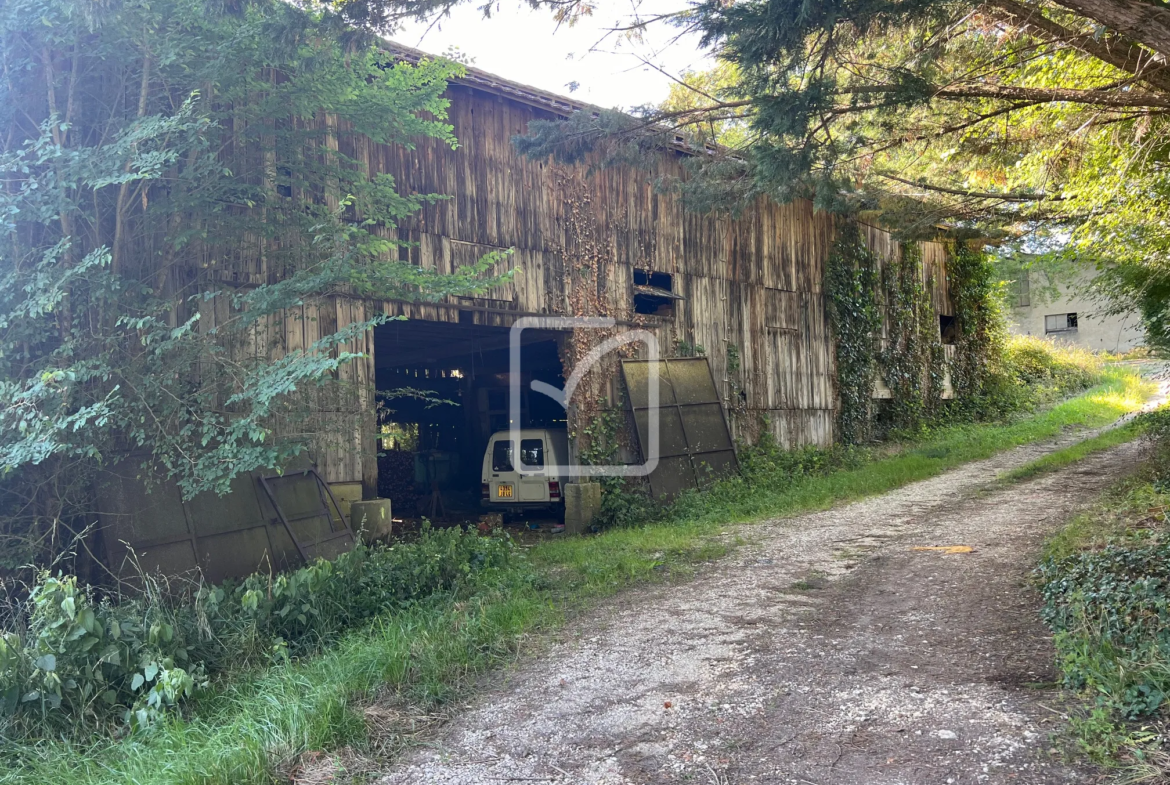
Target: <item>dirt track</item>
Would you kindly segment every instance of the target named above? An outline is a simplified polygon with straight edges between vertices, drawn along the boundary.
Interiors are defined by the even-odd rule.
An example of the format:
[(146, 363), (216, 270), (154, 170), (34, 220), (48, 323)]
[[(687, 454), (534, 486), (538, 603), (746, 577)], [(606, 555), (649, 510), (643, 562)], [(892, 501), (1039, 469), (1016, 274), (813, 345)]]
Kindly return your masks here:
[[(1039, 600), (1026, 582), (1043, 537), (1136, 463), (1140, 447), (1131, 443), (1049, 476), (1010, 487), (994, 484), (995, 476), (1050, 449), (1053, 445), (1025, 447), (848, 507), (743, 528), (739, 533), (754, 542), (686, 583), (630, 592), (619, 601), (573, 622), (545, 656), (522, 663), (422, 747), (410, 753), (381, 779), (382, 785), (482, 785), (505, 782), (611, 785), (634, 783), (865, 785), (924, 783), (1062, 783), (1095, 781), (1091, 773), (1065, 765), (1049, 737), (1061, 725), (1054, 691), (1051, 643), (1036, 615)], [(973, 552), (950, 554), (913, 547), (969, 545)]]

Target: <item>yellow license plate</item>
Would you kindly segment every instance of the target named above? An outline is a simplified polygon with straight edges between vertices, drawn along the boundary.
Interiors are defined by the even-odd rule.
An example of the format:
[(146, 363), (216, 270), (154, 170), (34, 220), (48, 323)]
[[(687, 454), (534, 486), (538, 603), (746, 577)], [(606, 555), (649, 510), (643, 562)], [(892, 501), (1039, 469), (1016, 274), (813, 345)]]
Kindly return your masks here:
[(510, 485), (501, 484), (497, 486), (497, 498), (513, 498), (513, 486)]

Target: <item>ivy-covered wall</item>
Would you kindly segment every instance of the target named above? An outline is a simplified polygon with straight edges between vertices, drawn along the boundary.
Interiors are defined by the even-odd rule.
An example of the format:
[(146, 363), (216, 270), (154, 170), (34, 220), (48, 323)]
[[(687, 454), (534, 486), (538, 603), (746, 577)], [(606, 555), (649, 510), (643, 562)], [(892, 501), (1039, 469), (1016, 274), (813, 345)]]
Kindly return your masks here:
[[(842, 221), (826, 267), (825, 288), (836, 356), (837, 438), (847, 444), (863, 443), (896, 431), (912, 431), (953, 412), (969, 410), (971, 400), (978, 398), (995, 345), (992, 269), (984, 253), (963, 242), (948, 242), (945, 269), (923, 263), (921, 242), (904, 242), (876, 251), (870, 235), (855, 221)], [(953, 318), (954, 346), (949, 353), (943, 343), (940, 316)], [(938, 303), (947, 302), (950, 312), (944, 314)], [(943, 401), (953, 391), (956, 403)], [(876, 388), (887, 392), (882, 398), (875, 395)]]

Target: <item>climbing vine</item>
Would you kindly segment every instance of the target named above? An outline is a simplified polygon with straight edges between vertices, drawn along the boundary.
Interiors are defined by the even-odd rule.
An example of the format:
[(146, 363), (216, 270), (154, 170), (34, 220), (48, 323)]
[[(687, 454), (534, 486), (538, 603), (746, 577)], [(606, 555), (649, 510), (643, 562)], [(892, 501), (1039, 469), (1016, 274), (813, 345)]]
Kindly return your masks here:
[[(939, 415), (947, 365), (940, 339), (938, 318), (930, 298), (931, 282), (924, 279), (920, 246), (916, 243), (904, 243), (900, 254), (881, 260), (866, 244), (856, 223), (843, 223), (826, 267), (826, 290), (830, 323), (835, 341), (837, 363), (838, 435), (841, 441), (849, 444), (871, 440), (876, 430), (913, 430)], [(876, 406), (873, 395), (879, 377), (893, 395), (889, 401)]]
[(871, 436), (873, 414), (872, 392), (877, 374), (876, 360), (881, 328), (881, 316), (877, 300), (877, 259), (862, 238), (856, 223), (848, 222), (841, 226), (826, 266), (826, 290), (829, 319), (836, 345), (837, 370), (836, 381), (839, 404), (837, 422), (839, 438), (846, 443), (866, 442)]
[(879, 353), (878, 364), (883, 379), (892, 392), (892, 397), (882, 413), (881, 421), (888, 429), (907, 430), (919, 427), (938, 413), (946, 370), (944, 353), (940, 342), (938, 317), (932, 306), (929, 291), (923, 280), (921, 251), (918, 243), (903, 243), (900, 258), (886, 259), (882, 266), (882, 301), (884, 308), (887, 333)]
[(987, 253), (971, 248), (967, 243), (959, 242), (953, 247), (948, 264), (948, 276), (950, 296), (955, 311), (957, 334), (956, 358), (952, 368), (952, 378), (957, 400), (969, 402), (973, 405), (983, 397), (998, 343), (996, 313), (993, 302), (994, 288), (994, 269)]

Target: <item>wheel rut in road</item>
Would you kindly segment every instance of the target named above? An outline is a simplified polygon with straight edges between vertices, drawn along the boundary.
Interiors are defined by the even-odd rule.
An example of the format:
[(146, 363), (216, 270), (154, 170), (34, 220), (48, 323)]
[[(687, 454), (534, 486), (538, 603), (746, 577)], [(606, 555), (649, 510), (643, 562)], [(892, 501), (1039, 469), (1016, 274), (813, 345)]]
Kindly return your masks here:
[(1140, 462), (1140, 444), (1126, 444), (1046, 476), (1008, 486), (995, 477), (1060, 445), (1055, 443), (1018, 448), (889, 493), (831, 510), (727, 529), (749, 542), (690, 581), (637, 589), (571, 622), (542, 654), (494, 676), (499, 684), (484, 691), (426, 744), (407, 753), (381, 777), (382, 785), (479, 785), (508, 782), (614, 785), (661, 783), (849, 785), (1091, 782), (1095, 774), (1062, 761), (1050, 738), (1061, 726), (1050, 637), (1037, 618), (1039, 600), (1028, 579), (1044, 537)]

